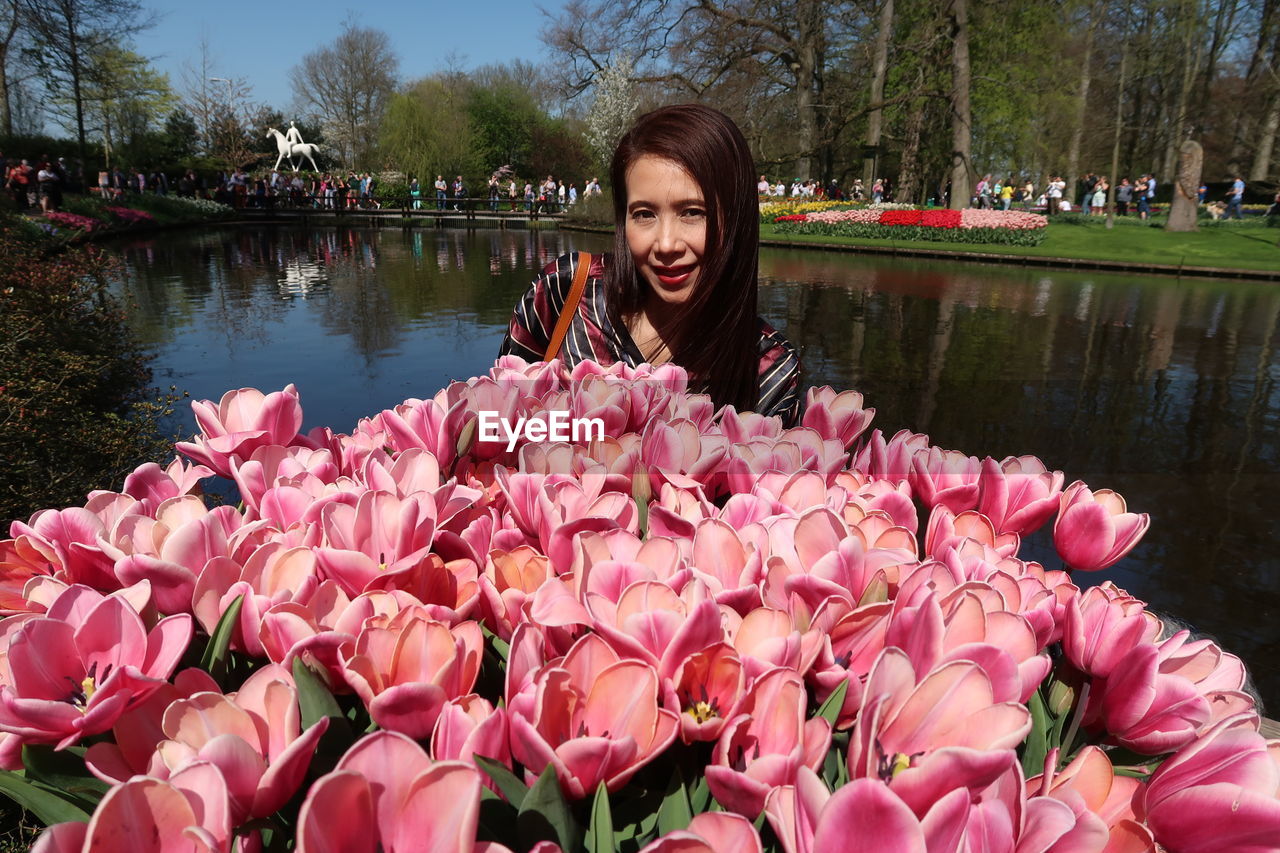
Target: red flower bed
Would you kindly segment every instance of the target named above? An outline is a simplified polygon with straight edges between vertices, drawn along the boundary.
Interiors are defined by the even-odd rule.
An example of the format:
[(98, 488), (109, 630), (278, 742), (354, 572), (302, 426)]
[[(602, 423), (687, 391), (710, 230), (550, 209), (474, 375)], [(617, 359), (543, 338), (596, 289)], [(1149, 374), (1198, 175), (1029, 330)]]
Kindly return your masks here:
[(949, 229), (960, 228), (962, 216), (960, 210), (940, 209), (922, 210), (919, 224), (923, 226)]
[(887, 210), (880, 215), (879, 224), (884, 225), (893, 225), (914, 226), (921, 225), (922, 211), (918, 210)]
[(805, 222), (808, 218), (807, 214), (780, 215), (774, 219), (774, 223), (783, 222)]

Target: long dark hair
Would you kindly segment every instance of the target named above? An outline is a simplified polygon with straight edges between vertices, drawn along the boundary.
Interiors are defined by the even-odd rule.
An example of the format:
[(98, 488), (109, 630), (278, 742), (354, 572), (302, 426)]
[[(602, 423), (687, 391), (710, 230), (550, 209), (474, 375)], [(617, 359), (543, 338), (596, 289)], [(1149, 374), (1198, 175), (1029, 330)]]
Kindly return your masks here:
[(707, 215), (706, 242), (699, 279), (678, 320), (674, 336), (673, 361), (689, 371), (692, 385), (709, 393), (716, 405), (733, 404), (739, 411), (756, 409), (759, 399), (757, 294), (759, 223), (753, 159), (746, 140), (734, 122), (718, 110), (699, 104), (685, 104), (660, 108), (642, 116), (620, 141), (610, 164), (616, 227), (612, 262), (605, 270), (606, 301), (611, 322), (620, 329), (625, 317), (640, 312), (649, 286), (637, 274), (626, 237), (627, 216), (626, 173), (635, 161), (646, 154), (661, 157), (680, 165), (702, 189)]

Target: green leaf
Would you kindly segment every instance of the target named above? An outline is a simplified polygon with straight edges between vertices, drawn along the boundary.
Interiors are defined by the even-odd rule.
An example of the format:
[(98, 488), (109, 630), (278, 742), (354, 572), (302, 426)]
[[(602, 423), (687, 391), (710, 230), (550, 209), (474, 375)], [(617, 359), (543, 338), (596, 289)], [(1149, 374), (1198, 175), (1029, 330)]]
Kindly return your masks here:
[(529, 791), (519, 809), (517, 821), (522, 846), (529, 847), (540, 841), (547, 840), (557, 842), (564, 851), (578, 850), (582, 843), (582, 832), (575, 820), (561, 790), (553, 765), (548, 764)]
[(27, 778), (56, 790), (78, 795), (97, 803), (111, 786), (92, 775), (88, 770), (83, 759), (86, 747), (74, 747), (58, 751), (47, 745), (25, 745), (22, 750), (22, 760)]
[(1043, 772), (1045, 759), (1050, 749), (1049, 732), (1052, 722), (1040, 691), (1037, 689), (1030, 697), (1028, 704), (1032, 719), (1032, 727), (1026, 741), (1022, 759), (1022, 766), (1025, 776), (1029, 778)]
[(694, 815), (700, 814), (707, 811), (711, 802), (711, 796), (705, 775), (699, 774), (697, 781), (690, 792), (690, 801), (691, 809)]
[(295, 657), (292, 664), (292, 672), (297, 690), (303, 729), (309, 728), (325, 716), (331, 718), (330, 729), (335, 725), (347, 725), (347, 720), (336, 700), (317, 674), (298, 657)]
[(210, 637), (199, 665), (217, 679), (225, 672), (230, 643), (243, 605), (243, 594), (235, 598), (220, 618)]
[(477, 835), (479, 840), (497, 842), (513, 848), (519, 848), (519, 839), (515, 831), (517, 814), (515, 808), (508, 802), (500, 797), (487, 787), (482, 787)]
[(529, 791), (528, 787), (516, 777), (512, 771), (496, 760), (483, 756), (475, 755), (474, 760), (477, 766), (492, 779), (508, 802), (517, 809), (521, 807)]
[(592, 853), (615, 853), (616, 847), (612, 817), (607, 789), (603, 781), (598, 786), (592, 808), (590, 822), (586, 839), (586, 849)]
[(509, 656), (510, 644), (502, 639), (487, 628), (482, 626), (482, 632), (485, 638), (490, 644), (500, 657), (504, 665), (507, 661)]
[(826, 719), (834, 730), (839, 713), (847, 694), (849, 684), (847, 679), (840, 683), (818, 709), (817, 716)]
[(693, 817), (688, 791), (678, 767), (673, 774), (665, 795), (658, 811), (658, 825), (659, 837), (670, 832), (687, 829)]
[(19, 774), (11, 771), (0, 771), (0, 792), (22, 807), (31, 812), (47, 826), (58, 823), (75, 821), (88, 822), (90, 816), (88, 812), (72, 803), (57, 793), (30, 781)]

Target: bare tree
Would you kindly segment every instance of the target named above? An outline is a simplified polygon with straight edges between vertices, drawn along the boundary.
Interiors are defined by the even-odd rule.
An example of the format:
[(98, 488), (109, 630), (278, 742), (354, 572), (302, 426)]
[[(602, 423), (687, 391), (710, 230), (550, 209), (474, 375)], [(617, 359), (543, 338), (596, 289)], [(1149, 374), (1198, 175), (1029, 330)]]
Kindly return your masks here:
[(711, 100), (739, 118), (749, 139), (761, 136), (752, 132), (752, 117), (760, 113), (762, 103), (777, 104), (767, 112), (791, 133), (789, 150), (769, 159), (797, 163), (796, 175), (809, 178), (815, 158), (829, 162), (822, 149), (831, 141), (830, 105), (825, 94), (830, 62), (853, 19), (852, 4), (842, 0), (574, 0), (543, 30), (542, 39), (564, 56), (560, 81), (567, 96), (587, 91), (598, 73), (614, 64), (613, 56), (624, 55), (635, 58), (637, 83), (655, 83), (665, 87), (667, 98)]
[(308, 53), (291, 72), (291, 81), (297, 101), (317, 114), (321, 120), (326, 138), (337, 148), (336, 154), (348, 165), (359, 167), (370, 164), (376, 147), (380, 125), (397, 84), (398, 60), (392, 50), (389, 37), (382, 31), (357, 26), (353, 20), (348, 20), (333, 45)]
[(154, 17), (143, 13), (141, 4), (132, 0), (17, 0), (23, 15), (23, 26), (29, 29), (32, 39), (39, 47), (31, 53), (45, 74), (46, 83), (53, 89), (65, 91), (73, 105), (74, 123), (79, 145), (79, 157), (84, 162), (87, 152), (83, 88), (94, 56), (106, 48), (126, 41), (133, 34), (154, 24)]

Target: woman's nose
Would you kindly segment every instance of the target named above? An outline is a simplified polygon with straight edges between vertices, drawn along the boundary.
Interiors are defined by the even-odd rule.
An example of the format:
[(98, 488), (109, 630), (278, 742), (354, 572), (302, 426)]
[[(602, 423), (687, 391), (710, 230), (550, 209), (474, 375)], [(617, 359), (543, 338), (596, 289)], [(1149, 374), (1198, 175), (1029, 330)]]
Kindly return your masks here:
[(676, 252), (682, 248), (680, 244), (681, 238), (679, 231), (679, 223), (672, 217), (662, 217), (659, 224), (657, 246), (657, 250), (664, 254)]

